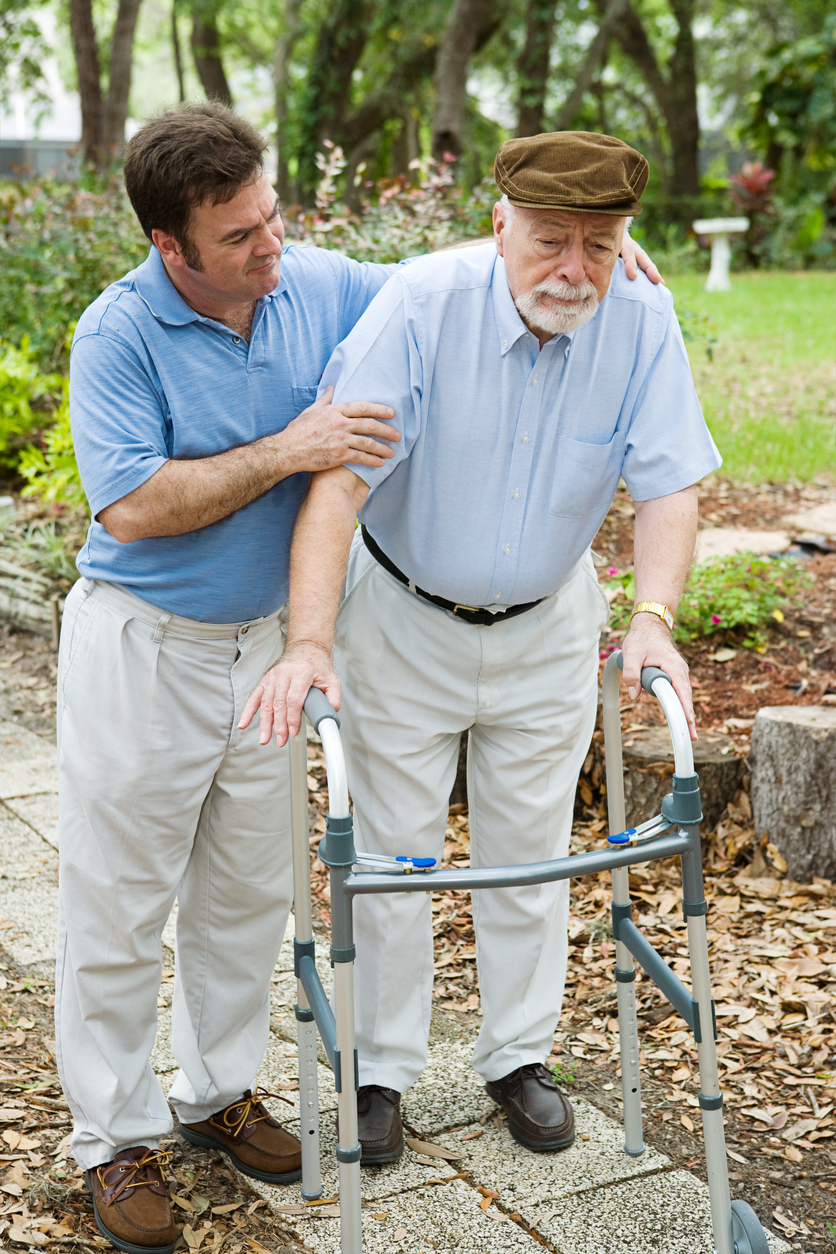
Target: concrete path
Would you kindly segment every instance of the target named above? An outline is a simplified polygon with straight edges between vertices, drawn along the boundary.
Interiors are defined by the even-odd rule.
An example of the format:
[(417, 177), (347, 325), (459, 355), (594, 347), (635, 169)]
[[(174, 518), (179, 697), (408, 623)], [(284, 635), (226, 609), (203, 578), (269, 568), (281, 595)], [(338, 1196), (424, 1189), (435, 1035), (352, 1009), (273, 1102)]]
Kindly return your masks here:
[[(531, 1155), (514, 1142), (470, 1064), (473, 1039), (450, 1017), (438, 1012), (433, 1023), (429, 1066), (419, 1082), (404, 1098), (404, 1120), (425, 1139), (450, 1151), (451, 1159), (431, 1158), (407, 1150), (400, 1164), (363, 1172), (364, 1240), (368, 1254), (506, 1254), (537, 1254), (545, 1242), (559, 1254), (710, 1254), (712, 1247), (707, 1188), (687, 1171), (673, 1169), (669, 1159), (651, 1148), (638, 1160), (623, 1154), (620, 1126), (584, 1099), (574, 1099), (579, 1134), (573, 1148), (556, 1155)], [(0, 937), (15, 961), (40, 976), (50, 976), (56, 929), (57, 855), (57, 793), (54, 746), (14, 722), (0, 722)], [(274, 976), (272, 1033), (258, 1081), (294, 1102), (279, 1113), (289, 1127), (299, 1126), (292, 952), (286, 942)], [(338, 1207), (301, 1208), (297, 1186), (275, 1189), (258, 1185), (260, 1193), (280, 1212), (311, 1254), (337, 1254), (339, 1247)], [(333, 1079), (322, 1054), (320, 1069), (324, 1185), (327, 1198), (339, 1191), (335, 1160)], [(177, 1068), (169, 1044), (171, 984), (163, 984), (154, 1065), (167, 1089)], [(173, 968), (173, 919), (164, 932), (167, 965)], [(779, 1238), (770, 1238), (771, 1254), (782, 1254), (791, 1248)], [(328, 966), (324, 946), (318, 960), (327, 987)]]

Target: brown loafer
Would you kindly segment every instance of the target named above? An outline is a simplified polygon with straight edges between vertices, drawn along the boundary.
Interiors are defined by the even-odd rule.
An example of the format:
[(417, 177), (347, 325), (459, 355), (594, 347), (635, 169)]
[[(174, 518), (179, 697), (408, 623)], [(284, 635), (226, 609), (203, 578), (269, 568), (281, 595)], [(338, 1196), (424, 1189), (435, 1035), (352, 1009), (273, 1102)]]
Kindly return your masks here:
[(180, 1131), (185, 1139), (195, 1145), (219, 1150), (227, 1155), (241, 1173), (271, 1184), (286, 1184), (301, 1178), (301, 1145), (298, 1139), (281, 1127), (259, 1099), (281, 1096), (257, 1089), (254, 1093), (248, 1088), (241, 1099), (203, 1121), (191, 1125), (180, 1123)]
[(361, 1165), (365, 1166), (391, 1163), (399, 1160), (403, 1153), (404, 1145), (403, 1127), (400, 1110), (400, 1094), (395, 1090), (375, 1085), (364, 1085), (359, 1088), (357, 1096), (358, 1110), (358, 1138), (362, 1148)]
[(172, 1254), (178, 1237), (162, 1167), (170, 1156), (165, 1152), (141, 1146), (120, 1150), (114, 1159), (84, 1173), (86, 1182), (92, 1194), (96, 1224), (103, 1237), (128, 1254)]
[(547, 1152), (566, 1148), (574, 1142), (574, 1117), (571, 1105), (558, 1088), (551, 1073), (541, 1064), (529, 1064), (518, 1068), (499, 1080), (486, 1083), (486, 1091), (502, 1107), (508, 1118), (509, 1129), (514, 1139), (527, 1148), (536, 1152)]

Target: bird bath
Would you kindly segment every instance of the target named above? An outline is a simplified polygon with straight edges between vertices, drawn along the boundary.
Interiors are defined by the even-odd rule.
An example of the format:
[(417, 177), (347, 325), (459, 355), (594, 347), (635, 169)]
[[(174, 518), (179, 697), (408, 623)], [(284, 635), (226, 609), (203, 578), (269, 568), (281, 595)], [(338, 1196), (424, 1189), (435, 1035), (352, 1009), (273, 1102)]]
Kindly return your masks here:
[(730, 289), (729, 267), (730, 255), (729, 234), (746, 231), (749, 226), (749, 218), (718, 218), (693, 221), (693, 228), (697, 234), (709, 236), (711, 240), (711, 264), (706, 286), (706, 291), (724, 291)]

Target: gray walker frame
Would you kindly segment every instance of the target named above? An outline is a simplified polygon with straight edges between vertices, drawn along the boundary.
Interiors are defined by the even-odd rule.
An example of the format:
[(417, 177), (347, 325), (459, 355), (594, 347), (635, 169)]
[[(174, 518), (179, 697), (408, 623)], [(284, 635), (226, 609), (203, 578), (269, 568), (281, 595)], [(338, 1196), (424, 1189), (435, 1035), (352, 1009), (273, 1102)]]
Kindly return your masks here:
[[(304, 711), (321, 738), (328, 777), (329, 811), (318, 857), (330, 868), (332, 930), (333, 1010), (316, 970), (311, 907), (305, 722), (290, 744), (295, 916), (295, 960), (302, 1155), (302, 1197), (309, 1202), (322, 1196), (317, 1081), (317, 1029), (332, 1068), (338, 1100), (338, 1149), (342, 1254), (363, 1254), (357, 1104), (358, 1070), (354, 1016), (352, 903), (356, 894), (481, 889), (540, 884), (611, 870), (613, 890), (612, 906), (626, 1154), (639, 1157), (644, 1151), (634, 957), (685, 1021), (697, 1041), (701, 1106), (715, 1254), (770, 1254), (765, 1232), (749, 1204), (730, 1198), (716, 1047), (716, 1024), (711, 991), (700, 839), (701, 805), (686, 717), (667, 675), (653, 666), (642, 671), (642, 686), (659, 700), (671, 734), (675, 763), (671, 794), (664, 798), (661, 814), (634, 829), (625, 829), (619, 688), (621, 653), (609, 657), (603, 677), (603, 710), (610, 837), (606, 848), (551, 861), (516, 866), (434, 870), (421, 864), (435, 861), (361, 854), (355, 850), (346, 769), (339, 733), (339, 719), (321, 692), (311, 688)], [(692, 987), (689, 991), (633, 922), (628, 866), (673, 857), (680, 857)], [(358, 862), (381, 868), (370, 871), (353, 871)]]

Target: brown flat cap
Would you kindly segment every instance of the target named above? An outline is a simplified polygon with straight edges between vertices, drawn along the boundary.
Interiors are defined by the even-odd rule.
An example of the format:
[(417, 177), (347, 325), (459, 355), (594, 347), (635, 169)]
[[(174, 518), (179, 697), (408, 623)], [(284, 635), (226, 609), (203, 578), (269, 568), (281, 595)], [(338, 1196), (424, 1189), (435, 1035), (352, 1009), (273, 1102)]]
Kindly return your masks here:
[(641, 213), (640, 197), (649, 178), (648, 162), (642, 155), (617, 138), (597, 133), (562, 131), (509, 140), (500, 148), (495, 161), (495, 180), (512, 205), (533, 209), (548, 208), (629, 216)]

